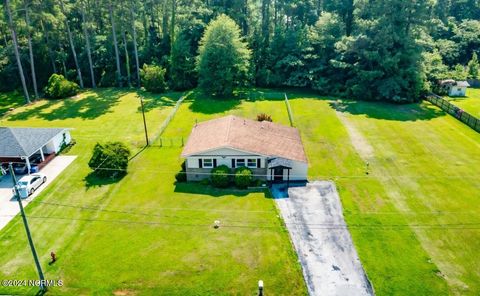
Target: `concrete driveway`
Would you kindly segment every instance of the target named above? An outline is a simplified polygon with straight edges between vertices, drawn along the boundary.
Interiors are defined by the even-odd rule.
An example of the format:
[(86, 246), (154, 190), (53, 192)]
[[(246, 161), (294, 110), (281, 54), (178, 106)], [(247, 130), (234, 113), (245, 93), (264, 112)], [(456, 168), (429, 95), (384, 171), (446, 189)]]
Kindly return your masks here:
[(288, 188), (289, 198), (275, 199), (283, 217), (299, 258), (310, 295), (334, 295), (338, 296), (363, 295), (374, 295), (373, 289), (364, 271), (354, 246), (348, 229), (344, 220), (342, 206), (334, 182), (316, 181), (303, 187)]
[[(0, 180), (0, 230), (8, 224), (19, 212), (19, 208), (18, 203), (14, 197), (12, 191), (13, 183), (9, 174)], [(76, 156), (57, 156), (40, 171), (47, 177), (47, 182), (38, 188), (33, 195), (22, 201), (24, 207), (37, 196), (67, 167), (75, 160)], [(20, 178), (17, 175), (17, 180)]]

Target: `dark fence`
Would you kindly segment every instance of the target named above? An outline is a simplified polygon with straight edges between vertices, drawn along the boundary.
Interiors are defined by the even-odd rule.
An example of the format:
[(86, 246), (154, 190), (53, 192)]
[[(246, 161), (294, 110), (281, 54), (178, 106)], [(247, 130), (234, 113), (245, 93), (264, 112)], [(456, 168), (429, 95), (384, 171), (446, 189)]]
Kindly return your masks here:
[(185, 140), (183, 137), (162, 137), (160, 136), (152, 142), (151, 141), (150, 146), (163, 147), (184, 147), (186, 138)]
[(159, 137), (160, 137), (168, 126), (170, 122), (174, 117), (179, 108), (182, 103), (192, 92), (193, 91), (189, 91), (189, 92), (181, 97), (176, 103), (173, 109), (167, 117), (162, 123), (158, 132), (151, 138), (154, 138), (149, 140), (152, 142), (157, 142)]
[(480, 133), (480, 119), (479, 119), (446, 100), (439, 96), (434, 94), (430, 94), (425, 98), (430, 102), (435, 105), (439, 107), (446, 112), (464, 123), (476, 131)]
[(467, 79), (467, 81), (470, 85), (472, 87), (480, 87), (480, 80), (478, 79)]

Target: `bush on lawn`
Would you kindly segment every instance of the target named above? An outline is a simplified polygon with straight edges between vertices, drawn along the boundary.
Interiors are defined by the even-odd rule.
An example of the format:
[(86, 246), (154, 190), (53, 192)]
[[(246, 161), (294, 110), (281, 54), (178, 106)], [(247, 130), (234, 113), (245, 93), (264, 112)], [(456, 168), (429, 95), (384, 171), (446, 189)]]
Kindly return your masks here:
[(265, 113), (262, 113), (257, 115), (257, 121), (261, 122), (263, 121), (267, 121), (272, 122), (272, 117), (269, 115)]
[(54, 99), (59, 99), (69, 97), (77, 94), (79, 90), (79, 86), (74, 82), (68, 80), (62, 75), (57, 74), (53, 74), (49, 79), (47, 85), (44, 90), (47, 97)]
[(246, 167), (240, 167), (235, 170), (234, 181), (236, 186), (240, 188), (246, 188), (252, 183), (253, 177), (253, 175), (252, 170)]
[(142, 84), (146, 90), (155, 93), (160, 93), (165, 91), (166, 89), (165, 75), (166, 71), (165, 69), (159, 66), (155, 65), (150, 65), (144, 64), (141, 72), (141, 76)]
[(228, 186), (230, 182), (230, 167), (229, 169), (226, 165), (222, 165), (212, 169), (211, 174), (211, 179), (213, 186), (221, 188), (229, 187)]
[(176, 174), (175, 177), (176, 181), (179, 182), (185, 182), (187, 180), (186, 173), (186, 165), (184, 161), (181, 165), (181, 171)]
[(131, 153), (127, 146), (120, 142), (108, 142), (104, 144), (97, 143), (94, 147), (92, 156), (88, 164), (91, 169), (94, 170), (94, 174), (98, 176), (103, 178), (110, 177), (114, 178), (120, 176), (125, 175), (127, 172), (128, 163)]

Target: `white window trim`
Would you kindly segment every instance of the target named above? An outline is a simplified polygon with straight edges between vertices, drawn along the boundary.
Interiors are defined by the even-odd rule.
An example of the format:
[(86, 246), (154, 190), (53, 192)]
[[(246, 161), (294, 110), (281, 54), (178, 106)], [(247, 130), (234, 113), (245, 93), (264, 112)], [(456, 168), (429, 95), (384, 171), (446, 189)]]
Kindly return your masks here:
[[(235, 159), (235, 166), (236, 168), (241, 167), (245, 167), (246, 165), (246, 160), (243, 158), (238, 158), (240, 159)], [(240, 160), (244, 161), (243, 162), (243, 165), (239, 165), (238, 162)]]
[[(202, 167), (205, 168), (213, 168), (214, 166), (214, 162), (213, 158), (203, 158), (202, 161)], [(206, 161), (208, 161), (206, 160), (211, 161), (211, 165), (206, 165)]]
[[(248, 160), (247, 158), (246, 165), (249, 169), (250, 168), (257, 168), (257, 159), (255, 158), (249, 158)], [(252, 160), (254, 161), (254, 165), (253, 166), (249, 165), (249, 161)]]

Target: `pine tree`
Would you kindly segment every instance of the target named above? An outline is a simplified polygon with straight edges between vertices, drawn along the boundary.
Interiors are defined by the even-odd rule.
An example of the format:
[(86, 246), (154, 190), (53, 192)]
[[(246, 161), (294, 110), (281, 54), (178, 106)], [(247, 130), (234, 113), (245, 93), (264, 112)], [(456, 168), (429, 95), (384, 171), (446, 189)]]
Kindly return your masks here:
[(471, 59), (468, 64), (468, 78), (474, 79), (478, 79), (479, 77), (479, 70), (480, 66), (476, 52), (474, 52)]
[(234, 86), (239, 85), (246, 84), (248, 79), (249, 67), (249, 61), (251, 53), (246, 44), (240, 36), (240, 29), (236, 23), (229, 17), (222, 14), (214, 20), (209, 23), (200, 42), (199, 53), (197, 60), (197, 67), (199, 74), (199, 86), (204, 90), (214, 95), (223, 96), (227, 96), (232, 94)]

